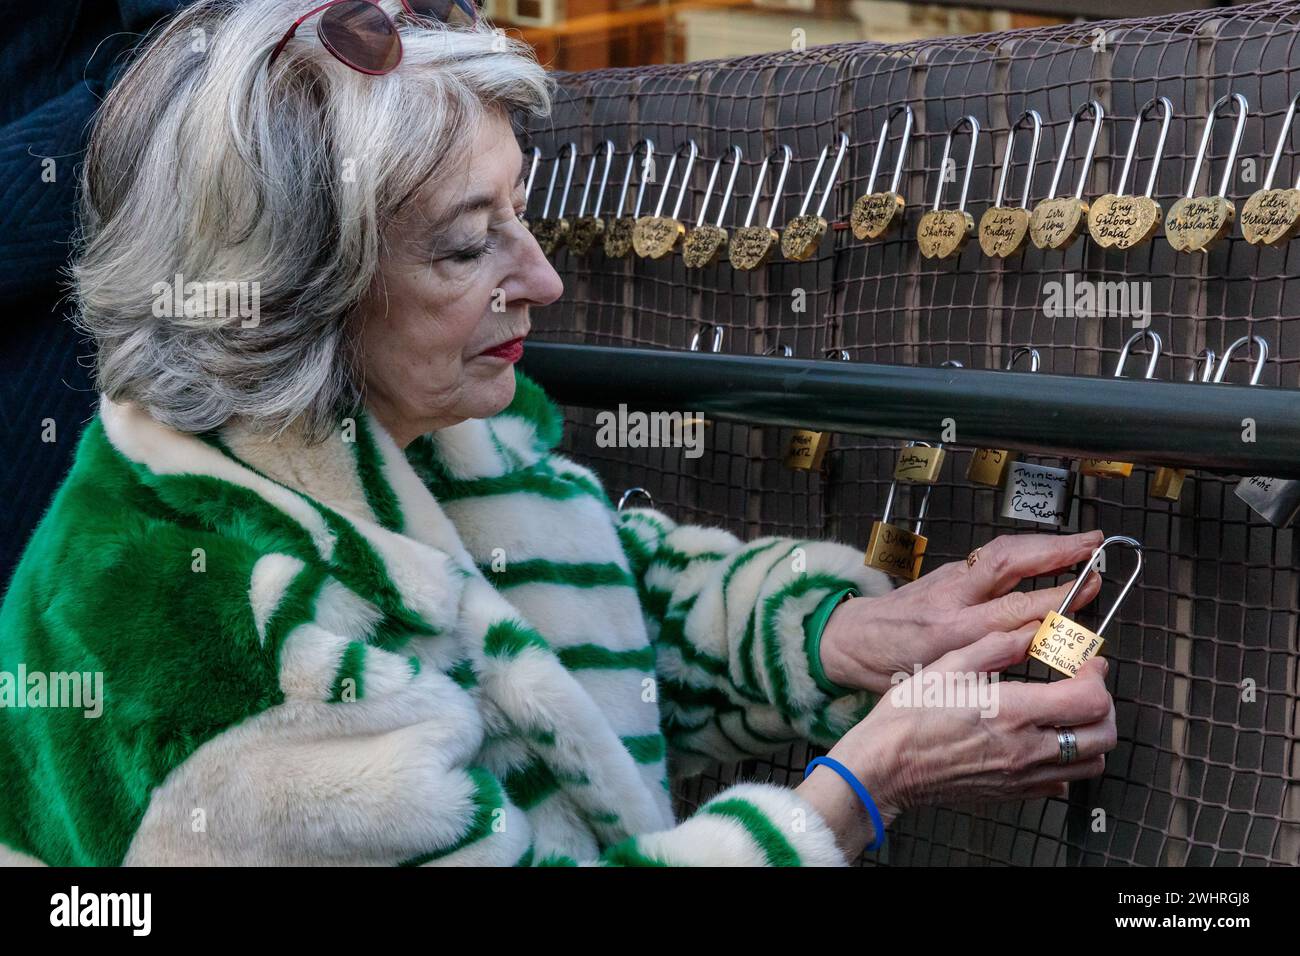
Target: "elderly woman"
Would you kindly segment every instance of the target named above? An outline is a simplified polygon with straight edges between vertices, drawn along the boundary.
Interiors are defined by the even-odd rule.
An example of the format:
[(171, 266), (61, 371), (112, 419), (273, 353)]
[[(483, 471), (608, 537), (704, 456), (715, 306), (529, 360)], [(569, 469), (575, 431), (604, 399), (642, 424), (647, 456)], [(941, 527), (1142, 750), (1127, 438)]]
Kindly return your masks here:
[[(848, 545), (768, 537), (746, 544), (721, 529), (680, 525), (653, 509), (615, 510), (594, 473), (556, 453), (563, 419), (541, 389), (515, 370), (533, 307), (561, 297), (562, 283), (524, 224), (523, 164), (511, 117), (548, 110), (548, 77), (521, 47), (435, 3), (341, 1), (313, 11), (308, 0), (199, 0), (152, 39), (103, 105), (85, 162), (83, 228), (74, 275), (80, 322), (96, 343), (100, 410), (82, 434), (74, 466), (28, 547), (0, 613), (0, 672), (103, 678), (102, 712), (63, 706), (0, 707), (0, 846), (8, 859), (53, 864), (841, 864), (855, 858), (901, 810), (924, 804), (1062, 795), (1069, 781), (1098, 775), (1116, 732), (1101, 659), (1055, 684), (1000, 683), (997, 706), (914, 707), (889, 688), (921, 667), (985, 675), (1022, 661), (1038, 620), (1062, 601), (1063, 589), (1014, 590), (1023, 580), (1087, 558), (1101, 534), (997, 537), (978, 553), (895, 590)], [(748, 781), (725, 789), (682, 822), (672, 812), (669, 773), (770, 752), (802, 738), (828, 747), (838, 766), (819, 766), (795, 788)], [(198, 294), (216, 283), (246, 283), (254, 309)], [(1096, 596), (1094, 575), (1075, 607)]]

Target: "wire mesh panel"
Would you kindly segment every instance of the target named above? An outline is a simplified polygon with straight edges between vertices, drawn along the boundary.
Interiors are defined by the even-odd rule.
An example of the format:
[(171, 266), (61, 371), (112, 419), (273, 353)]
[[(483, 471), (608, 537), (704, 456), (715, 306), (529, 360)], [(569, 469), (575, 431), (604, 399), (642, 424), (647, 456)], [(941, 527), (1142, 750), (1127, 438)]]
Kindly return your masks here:
[[(677, 255), (660, 261), (556, 254), (568, 294), (533, 317), (543, 340), (681, 349), (703, 322), (724, 328), (723, 351), (757, 354), (788, 344), (803, 359), (846, 350), (852, 360), (933, 366), (952, 359), (976, 368), (1001, 368), (1018, 346), (1038, 348), (1045, 372), (1111, 375), (1125, 339), (1148, 322), (1166, 346), (1156, 376), (1186, 379), (1204, 347), (1218, 353), (1249, 331), (1272, 346), (1262, 383), (1300, 388), (1300, 243), (1253, 247), (1236, 230), (1206, 254), (1175, 253), (1162, 235), (1125, 253), (1082, 240), (1063, 252), (1028, 248), (1002, 261), (984, 256), (975, 240), (953, 261), (923, 259), (915, 242), (917, 220), (934, 199), (946, 134), (965, 115), (980, 123), (967, 208), (977, 218), (990, 205), (1009, 128), (1027, 108), (1043, 115), (1042, 142), (1030, 202), (1043, 200), (1072, 114), (1091, 98), (1106, 110), (1092, 166), (1083, 168), (1084, 135), (1077, 132), (1061, 172), (1062, 196), (1083, 176), (1085, 199), (1115, 190), (1134, 115), (1154, 96), (1168, 96), (1175, 110), (1153, 192), (1165, 210), (1185, 191), (1208, 108), (1225, 93), (1243, 93), (1251, 109), (1227, 193), (1239, 207), (1260, 185), (1290, 99), (1300, 88), (1300, 7), (1269, 3), (1181, 15), (886, 45), (854, 43), (732, 60), (562, 76), (556, 111), (529, 133), (548, 159), (564, 142), (577, 142), (585, 163), (605, 138), (617, 146), (616, 181), (634, 142), (653, 139), (658, 173), (644, 200), (652, 211), (671, 151), (693, 137), (700, 150), (680, 219), (693, 225), (712, 161), (737, 144), (745, 159), (723, 224), (734, 229), (749, 204), (762, 156), (785, 143), (794, 156), (775, 220), (779, 227), (797, 213), (821, 149), (844, 130), (852, 143), (826, 212), (832, 232), (807, 263), (780, 258), (751, 273), (720, 264), (691, 271)], [(1259, 520), (1232, 493), (1238, 477), (1192, 472), (1177, 503), (1149, 497), (1153, 469), (1138, 465), (1129, 479), (1083, 478), (1076, 527), (1134, 536), (1145, 546), (1145, 574), (1106, 632), (1120, 741), (1100, 779), (1073, 786), (1070, 799), (913, 811), (898, 820), (877, 863), (910, 864), (1297, 864), (1300, 860), (1296, 538)], [(762, 534), (833, 538), (863, 547), (883, 504), (897, 448), (886, 442), (835, 435), (824, 475), (782, 467), (790, 430), (711, 422), (703, 457), (688, 458), (681, 449), (597, 448), (593, 410), (570, 408), (567, 450), (597, 467), (612, 492), (643, 485), (677, 520), (721, 524), (747, 539)], [(970, 450), (957, 447), (932, 495), (925, 527), (928, 567), (959, 558), (998, 534), (1034, 529), (1000, 518), (996, 493), (963, 479)], [(857, 241), (847, 227), (849, 211), (866, 182), (881, 125), (892, 107), (909, 103), (916, 117), (900, 189), (908, 201), (902, 230), (873, 242)], [(680, 783), (676, 797), (686, 811), (736, 775), (797, 783), (810, 749), (803, 746)], [(1229, 158), (1231, 118), (1216, 123), (1195, 192), (1212, 194)], [(1126, 283), (1109, 315), (1072, 307), (1079, 283)], [(1129, 192), (1145, 187), (1159, 124), (1152, 122), (1140, 134)], [(961, 133), (943, 204), (957, 202), (969, 141)], [(1289, 185), (1300, 172), (1289, 140), (1276, 185)], [(1129, 566), (1110, 570), (1098, 604), (1113, 600)], [(1019, 195), (1024, 153), (1018, 151), (1006, 202)], [(1034, 661), (1011, 676), (1047, 681), (1047, 671)], [(899, 144), (895, 133), (881, 167), (886, 180)], [(1242, 361), (1224, 380), (1246, 382), (1250, 365)]]

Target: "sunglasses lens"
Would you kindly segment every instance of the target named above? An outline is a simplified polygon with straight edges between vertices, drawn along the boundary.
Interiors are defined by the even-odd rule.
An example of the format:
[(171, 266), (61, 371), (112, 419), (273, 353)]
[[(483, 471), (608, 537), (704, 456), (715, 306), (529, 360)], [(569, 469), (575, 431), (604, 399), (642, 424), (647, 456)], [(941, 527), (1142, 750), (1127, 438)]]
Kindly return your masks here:
[(389, 72), (396, 67), (401, 57), (400, 41), (393, 22), (379, 6), (366, 0), (351, 0), (328, 8), (322, 16), (318, 30), (322, 41), (333, 54), (354, 68), (377, 74)]
[(408, 9), (414, 15), (432, 19), (445, 23), (453, 23), (472, 24), (477, 18), (477, 7), (474, 0), (404, 0)]

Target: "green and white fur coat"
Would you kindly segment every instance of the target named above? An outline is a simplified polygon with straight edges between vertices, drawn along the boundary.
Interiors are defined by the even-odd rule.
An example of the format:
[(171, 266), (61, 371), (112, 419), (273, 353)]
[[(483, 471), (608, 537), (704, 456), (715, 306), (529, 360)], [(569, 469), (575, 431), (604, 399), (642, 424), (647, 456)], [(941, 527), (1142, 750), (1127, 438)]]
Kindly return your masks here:
[(767, 537), (745, 544), (724, 529), (679, 525), (652, 508), (616, 511), (593, 472), (551, 451), (561, 440), (562, 416), (537, 385), (518, 373), (516, 398), (504, 413), (431, 433), (402, 452), (373, 418), (348, 419), (328, 442), (313, 445), (232, 425), (200, 437), (170, 430), (137, 406), (104, 401), (80, 440), (74, 466), (28, 546), (0, 612), (0, 674), (64, 673), (103, 674), (103, 713), (97, 719), (72, 708), (0, 706), (0, 861), (53, 864), (813, 865), (846, 863), (823, 819), (790, 789), (762, 782), (731, 785), (682, 822), (673, 819), (668, 774), (698, 772), (708, 761), (768, 754), (799, 738), (829, 745), (870, 709), (867, 692), (845, 696), (810, 667), (809, 617), (824, 597), (851, 585), (868, 596), (889, 589), (888, 580), (845, 544)]

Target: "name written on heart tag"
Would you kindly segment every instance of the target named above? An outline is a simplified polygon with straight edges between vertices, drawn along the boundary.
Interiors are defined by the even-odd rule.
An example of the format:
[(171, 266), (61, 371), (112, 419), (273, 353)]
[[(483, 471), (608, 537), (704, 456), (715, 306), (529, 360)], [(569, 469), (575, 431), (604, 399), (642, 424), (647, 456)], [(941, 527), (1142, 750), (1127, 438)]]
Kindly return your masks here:
[(850, 225), (855, 237), (861, 240), (874, 240), (880, 238), (893, 227), (901, 223), (905, 206), (905, 202), (902, 196), (891, 192), (865, 194), (856, 200), (851, 212)]
[(641, 258), (661, 259), (667, 257), (674, 249), (685, 231), (683, 224), (673, 218), (661, 216), (647, 216), (637, 220), (633, 235), (633, 249)]
[(990, 207), (981, 217), (978, 229), (978, 237), (982, 251), (990, 257), (1003, 258), (1013, 255), (1023, 248), (1028, 237), (1031, 215), (1027, 210), (1013, 207)]
[(976, 228), (972, 217), (968, 212), (957, 210), (930, 210), (923, 215), (917, 227), (917, 242), (923, 256), (933, 259), (945, 259), (958, 255)]
[(532, 230), (543, 252), (548, 256), (553, 255), (563, 244), (570, 230), (570, 222), (566, 219), (559, 219), (552, 217), (536, 220), (532, 225)]
[(1031, 216), (1030, 229), (1031, 239), (1038, 248), (1058, 250), (1068, 248), (1081, 233), (1086, 221), (1089, 205), (1082, 200), (1072, 197), (1060, 197), (1046, 200), (1036, 206)]
[(1235, 219), (1235, 208), (1232, 202), (1221, 196), (1203, 197), (1182, 197), (1172, 205), (1165, 226), (1167, 240), (1173, 248), (1181, 252), (1199, 252), (1206, 251), (1229, 232)]
[(688, 232), (683, 243), (682, 256), (686, 266), (692, 268), (702, 268), (713, 264), (718, 259), (722, 249), (727, 245), (728, 239), (725, 229), (709, 224), (703, 224), (695, 227)]
[(606, 256), (612, 258), (624, 258), (629, 255), (632, 250), (632, 246), (635, 223), (635, 217), (626, 214), (611, 221), (604, 235), (604, 251)]
[(1243, 206), (1241, 214), (1242, 233), (1246, 240), (1253, 244), (1278, 245), (1294, 237), (1300, 230), (1300, 189), (1262, 189), (1250, 196)]
[(787, 224), (781, 234), (781, 247), (783, 255), (795, 261), (806, 261), (815, 254), (829, 224), (821, 216), (801, 215), (794, 218)]
[(1151, 239), (1158, 229), (1163, 218), (1163, 213), (1158, 203), (1149, 196), (1124, 196), (1106, 193), (1090, 205), (1087, 220), (1088, 231), (1093, 241), (1103, 248), (1131, 249)]
[(604, 232), (605, 224), (603, 220), (590, 216), (584, 216), (574, 221), (567, 240), (570, 251), (577, 255), (586, 256)]
[(755, 270), (767, 262), (772, 250), (778, 242), (778, 233), (773, 229), (762, 226), (742, 226), (734, 232), (728, 244), (728, 258), (734, 268), (745, 271)]

